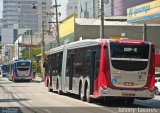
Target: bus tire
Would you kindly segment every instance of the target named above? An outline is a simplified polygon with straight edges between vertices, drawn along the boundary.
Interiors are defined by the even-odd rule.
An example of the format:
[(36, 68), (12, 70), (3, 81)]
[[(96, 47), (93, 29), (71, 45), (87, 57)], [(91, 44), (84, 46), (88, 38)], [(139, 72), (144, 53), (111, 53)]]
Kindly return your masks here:
[(129, 105), (132, 105), (134, 103), (134, 99), (129, 99), (128, 102)]
[(60, 95), (62, 95), (62, 92), (59, 88), (59, 81), (57, 79), (56, 90), (57, 88), (57, 93)]
[(15, 82), (14, 76), (13, 78), (12, 76), (12, 81)]
[(90, 103), (92, 102), (92, 98), (90, 96), (90, 89), (88, 83), (84, 86), (86, 86), (85, 89), (85, 94), (86, 100), (89, 104)]
[(156, 86), (154, 91), (155, 95), (159, 95), (159, 92), (157, 87)]
[(52, 92), (53, 90), (50, 85), (49, 83), (48, 85), (48, 92)]
[(58, 94), (61, 95), (62, 95), (62, 91), (58, 89)]
[(80, 82), (79, 91), (79, 96), (81, 101), (84, 101), (85, 100), (84, 95), (82, 84)]

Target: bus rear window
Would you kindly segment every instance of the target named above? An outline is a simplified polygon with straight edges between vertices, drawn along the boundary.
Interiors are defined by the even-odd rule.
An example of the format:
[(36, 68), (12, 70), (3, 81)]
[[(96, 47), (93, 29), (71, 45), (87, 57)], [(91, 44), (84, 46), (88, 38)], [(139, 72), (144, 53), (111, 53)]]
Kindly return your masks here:
[(126, 44), (128, 45), (116, 43), (115, 42), (111, 42), (110, 45), (111, 57), (114, 58), (131, 58), (144, 59), (148, 59), (149, 53), (149, 44), (135, 45), (130, 45)]
[(27, 66), (30, 66), (30, 62), (17, 62), (17, 67), (25, 66), (23, 67)]
[(28, 68), (18, 68), (19, 71), (28, 71), (30, 69)]

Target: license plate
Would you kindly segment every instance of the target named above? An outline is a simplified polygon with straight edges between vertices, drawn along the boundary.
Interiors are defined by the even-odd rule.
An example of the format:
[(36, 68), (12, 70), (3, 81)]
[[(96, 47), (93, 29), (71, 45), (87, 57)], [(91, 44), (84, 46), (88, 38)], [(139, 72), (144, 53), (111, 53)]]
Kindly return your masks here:
[(133, 93), (122, 93), (122, 96), (126, 96), (129, 97), (127, 96), (132, 97), (136, 95)]

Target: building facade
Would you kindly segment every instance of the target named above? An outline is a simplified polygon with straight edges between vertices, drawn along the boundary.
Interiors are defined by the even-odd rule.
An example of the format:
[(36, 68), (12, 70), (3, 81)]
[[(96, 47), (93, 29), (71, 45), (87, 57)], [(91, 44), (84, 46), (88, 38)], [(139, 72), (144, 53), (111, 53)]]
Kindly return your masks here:
[[(44, 24), (44, 25), (47, 30), (47, 28), (49, 17), (45, 14), (48, 12), (50, 12), (50, 7), (49, 7), (51, 4), (51, 0), (18, 0), (3, 0), (3, 27), (6, 28), (29, 28), (33, 30), (34, 31), (38, 31), (39, 25), (40, 27), (43, 20)], [(34, 3), (37, 8), (35, 9), (33, 9), (32, 6)]]
[(78, 1), (80, 0), (68, 0), (66, 14), (67, 16), (72, 15), (70, 14), (74, 13), (78, 14)]
[(14, 42), (20, 34), (23, 34), (28, 30), (30, 29), (26, 28), (15, 28), (17, 29), (9, 28), (2, 28), (1, 30), (1, 34), (2, 40), (1, 38), (1, 43), (6, 44), (13, 44)]
[(134, 7), (132, 6), (140, 5), (140, 4), (152, 1), (154, 0), (133, 0), (135, 1), (129, 0), (113, 0), (113, 16), (118, 16), (127, 15), (127, 8)]
[[(127, 8), (137, 5), (147, 2), (152, 1), (154, 0), (133, 0), (135, 1), (127, 0), (104, 0), (104, 16), (126, 16), (127, 14)], [(101, 0), (79, 0), (78, 5), (78, 18), (98, 18), (99, 16), (100, 3), (98, 2)]]

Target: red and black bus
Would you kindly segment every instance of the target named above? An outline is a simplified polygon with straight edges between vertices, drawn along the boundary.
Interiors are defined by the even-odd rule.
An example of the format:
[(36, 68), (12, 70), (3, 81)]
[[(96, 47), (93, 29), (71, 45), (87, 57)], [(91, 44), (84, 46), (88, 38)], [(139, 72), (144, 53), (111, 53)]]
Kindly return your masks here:
[(155, 69), (155, 52), (153, 43), (137, 40), (122, 39), (118, 40), (103, 40), (95, 39), (90, 40), (84, 40), (71, 43), (55, 48), (51, 49), (48, 56), (49, 70), (49, 75), (46, 80), (49, 91), (53, 90), (57, 90), (59, 94), (64, 93), (73, 93), (79, 95), (81, 100), (85, 100), (90, 102), (92, 98), (98, 99), (100, 98), (107, 97), (120, 98), (126, 100), (130, 103), (134, 103), (133, 102), (135, 98), (144, 99), (150, 99), (154, 97), (155, 73), (154, 75)]

